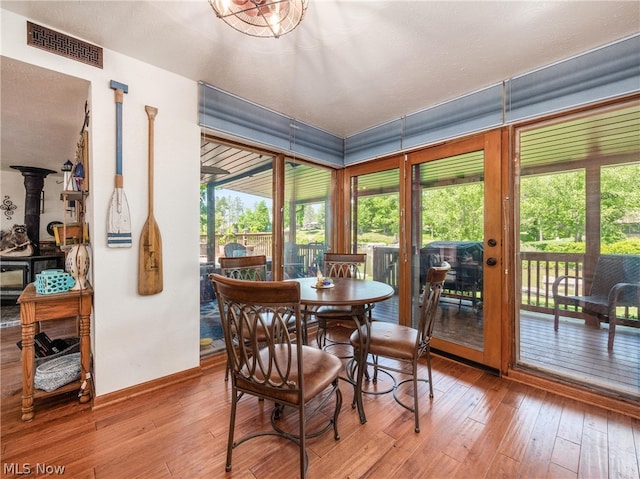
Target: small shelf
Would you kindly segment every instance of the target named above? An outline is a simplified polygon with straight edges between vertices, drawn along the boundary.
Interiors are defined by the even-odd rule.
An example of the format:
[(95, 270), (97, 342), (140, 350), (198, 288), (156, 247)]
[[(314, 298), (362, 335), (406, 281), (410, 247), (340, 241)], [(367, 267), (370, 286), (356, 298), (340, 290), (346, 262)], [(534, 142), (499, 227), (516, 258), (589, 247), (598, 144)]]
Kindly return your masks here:
[(50, 397), (70, 392), (79, 392), (81, 387), (82, 381), (80, 380), (76, 380), (49, 392), (39, 389), (33, 389), (34, 393), (33, 395), (34, 399)]
[(84, 201), (89, 193), (86, 191), (63, 191), (60, 195), (60, 199), (63, 201)]

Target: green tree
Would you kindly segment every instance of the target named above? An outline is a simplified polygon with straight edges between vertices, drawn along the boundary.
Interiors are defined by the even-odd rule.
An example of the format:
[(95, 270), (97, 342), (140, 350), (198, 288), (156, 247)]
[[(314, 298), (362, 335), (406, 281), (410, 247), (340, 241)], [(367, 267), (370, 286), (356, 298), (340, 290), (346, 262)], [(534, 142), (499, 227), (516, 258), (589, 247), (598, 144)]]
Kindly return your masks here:
[(624, 222), (630, 218), (640, 216), (640, 164), (632, 164), (602, 168), (601, 173), (601, 238), (603, 243), (612, 243), (625, 239)]
[(484, 185), (480, 183), (459, 185), (442, 188), (424, 189), (422, 196), (422, 225), (429, 228), (429, 239), (469, 241), (481, 241), (483, 237), (484, 197)]
[(238, 226), (240, 230), (254, 233), (271, 231), (271, 216), (265, 201), (263, 200), (256, 204), (255, 210), (246, 210), (242, 212), (238, 220)]
[(377, 196), (366, 197), (358, 199), (358, 233), (375, 232), (387, 235), (397, 235), (399, 230), (399, 207), (397, 194), (388, 194)]
[(243, 202), (239, 197), (223, 196), (216, 196), (215, 205), (215, 231), (219, 234), (223, 234), (238, 227), (238, 222), (243, 210)]
[(207, 213), (208, 209), (207, 200), (207, 184), (201, 184), (200, 187), (200, 234), (207, 234)]
[(564, 238), (571, 238), (575, 241), (583, 241), (585, 229), (585, 176), (583, 170), (549, 175), (521, 177), (520, 225), (521, 231), (521, 240), (526, 241), (539, 241)]

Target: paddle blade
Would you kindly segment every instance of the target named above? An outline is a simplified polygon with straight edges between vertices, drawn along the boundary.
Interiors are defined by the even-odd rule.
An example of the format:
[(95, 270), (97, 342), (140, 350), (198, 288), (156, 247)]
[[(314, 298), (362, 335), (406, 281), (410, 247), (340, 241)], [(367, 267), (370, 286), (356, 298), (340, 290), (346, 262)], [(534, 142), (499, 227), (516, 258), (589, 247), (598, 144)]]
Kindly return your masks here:
[(159, 293), (163, 290), (162, 246), (162, 241), (159, 228), (152, 215), (147, 220), (143, 228), (140, 239), (139, 258), (138, 293), (141, 295), (151, 295)]
[(131, 224), (128, 201), (124, 192), (121, 188), (116, 188), (112, 196), (108, 214), (107, 237), (107, 246), (114, 248), (126, 248), (132, 246), (132, 241)]

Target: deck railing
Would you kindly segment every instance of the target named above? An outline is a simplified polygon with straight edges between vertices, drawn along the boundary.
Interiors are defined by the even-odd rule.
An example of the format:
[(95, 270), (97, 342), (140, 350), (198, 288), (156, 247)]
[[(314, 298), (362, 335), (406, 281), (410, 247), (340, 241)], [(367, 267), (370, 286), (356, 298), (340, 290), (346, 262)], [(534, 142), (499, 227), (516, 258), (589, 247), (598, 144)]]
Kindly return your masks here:
[[(271, 256), (272, 246), (272, 233), (237, 233), (233, 241), (245, 245), (252, 255), (260, 255)], [(200, 258), (206, 258), (207, 256), (208, 236), (205, 234), (200, 234)], [(222, 239), (224, 235), (215, 235), (215, 245), (223, 245), (227, 242)], [(220, 253), (215, 255), (220, 257)]]
[[(520, 307), (524, 310), (552, 314), (554, 306), (552, 288), (555, 279), (564, 275), (576, 278), (563, 284), (562, 295), (583, 295), (585, 286), (583, 279), (584, 263), (584, 253), (520, 252), (521, 277), (520, 282)], [(367, 277), (390, 284), (397, 292), (399, 267), (397, 246), (377, 245), (368, 245), (362, 249), (367, 252)], [(299, 275), (315, 274), (315, 265), (322, 267), (322, 258), (327, 246), (321, 243), (295, 245), (297, 264), (299, 263)], [(238, 233), (235, 241), (245, 245), (252, 255), (260, 255), (271, 256), (271, 233)], [(580, 317), (580, 312), (562, 305), (562, 315), (567, 316)], [(201, 255), (206, 257), (206, 235), (201, 235)], [(637, 311), (627, 309), (623, 316), (638, 315)], [(216, 245), (221, 243), (220, 235), (216, 235)], [(468, 299), (463, 294), (462, 299)]]
[[(520, 256), (521, 270), (521, 309), (532, 311), (547, 313), (553, 312), (554, 305), (552, 287), (556, 278), (565, 275), (575, 277), (570, 281), (566, 282), (562, 294), (567, 295), (584, 295), (584, 289), (583, 273), (584, 267), (584, 254), (578, 253), (554, 253), (532, 252), (521, 252)], [(567, 310), (566, 305), (562, 305), (563, 315), (568, 316), (580, 316), (575, 311)]]
[[(577, 253), (521, 252), (520, 257), (521, 278), (520, 283), (520, 307), (524, 310), (552, 314), (554, 306), (552, 287), (555, 280), (561, 276), (572, 276), (571, 280), (562, 283), (561, 290), (562, 295), (584, 295), (589, 286), (584, 279), (584, 254)], [(372, 254), (372, 271), (374, 280), (382, 281), (391, 285), (397, 290), (398, 280), (398, 248), (393, 246), (373, 246), (370, 250)], [(580, 309), (561, 305), (562, 316), (582, 317)], [(638, 317), (637, 308), (622, 308), (619, 311), (620, 317)], [(452, 289), (445, 294), (463, 299), (470, 299), (468, 291), (460, 291)], [(481, 300), (481, 291), (477, 293), (477, 299)]]

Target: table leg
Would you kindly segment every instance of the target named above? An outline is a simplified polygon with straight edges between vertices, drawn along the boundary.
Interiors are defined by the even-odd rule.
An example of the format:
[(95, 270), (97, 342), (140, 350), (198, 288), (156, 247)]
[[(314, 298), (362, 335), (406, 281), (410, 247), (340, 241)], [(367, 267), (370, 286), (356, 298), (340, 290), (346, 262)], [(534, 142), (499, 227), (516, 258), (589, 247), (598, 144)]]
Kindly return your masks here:
[(23, 388), (22, 395), (22, 421), (29, 421), (33, 419), (34, 415), (33, 399), (34, 363), (34, 339), (36, 327), (35, 323), (26, 318), (32, 317), (34, 308), (32, 304), (21, 305), (21, 316), (23, 316), (23, 324), (21, 329), (22, 343), (21, 359), (22, 361), (22, 384)]
[(359, 332), (359, 343), (358, 352), (354, 351), (354, 360), (357, 352), (357, 360), (356, 381), (354, 395), (354, 399), (359, 415), (361, 424), (366, 424), (366, 417), (362, 397), (362, 385), (364, 378), (364, 374), (367, 366), (366, 362), (368, 357), (369, 333), (370, 323), (365, 312), (363, 307), (362, 314), (354, 315), (354, 320)]
[(90, 376), (89, 374), (91, 361), (90, 328), (91, 296), (82, 297), (81, 296), (80, 314), (79, 323), (81, 362), (81, 382), (83, 386), (79, 394), (79, 402), (84, 403), (89, 402), (92, 394)]
[(310, 316), (312, 313), (308, 306), (304, 305), (301, 310), (302, 318), (302, 341), (304, 345), (308, 345), (308, 324)]

